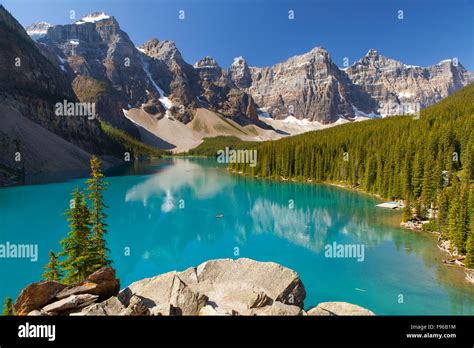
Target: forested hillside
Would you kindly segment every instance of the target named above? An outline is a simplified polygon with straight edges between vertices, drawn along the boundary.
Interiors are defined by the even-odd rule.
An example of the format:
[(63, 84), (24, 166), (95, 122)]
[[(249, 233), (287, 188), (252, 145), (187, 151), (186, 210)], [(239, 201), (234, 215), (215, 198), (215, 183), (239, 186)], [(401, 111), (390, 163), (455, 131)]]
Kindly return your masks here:
[(408, 204), (403, 218), (424, 220), (431, 216), (437, 217), (429, 226), (441, 232), (461, 254), (467, 254), (466, 264), (474, 269), (474, 225), (473, 218), (474, 132), (474, 84), (471, 84), (435, 105), (421, 111), (420, 117), (401, 116), (344, 125), (280, 140), (265, 142), (255, 146), (258, 152), (257, 166), (252, 168), (246, 163), (231, 164), (231, 169), (251, 175), (276, 178), (289, 178), (319, 182), (340, 182), (391, 199), (402, 199)]

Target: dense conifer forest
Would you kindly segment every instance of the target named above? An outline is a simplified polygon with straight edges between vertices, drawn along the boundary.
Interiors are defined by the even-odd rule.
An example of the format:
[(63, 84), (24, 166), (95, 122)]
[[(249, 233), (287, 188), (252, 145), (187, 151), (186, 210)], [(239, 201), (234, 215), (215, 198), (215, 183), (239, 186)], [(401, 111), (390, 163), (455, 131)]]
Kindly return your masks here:
[(466, 255), (465, 265), (474, 269), (474, 216), (473, 212), (474, 146), (474, 83), (434, 105), (421, 111), (419, 117), (409, 116), (400, 116), (347, 124), (324, 130), (311, 132), (275, 141), (269, 141), (250, 146), (258, 151), (257, 166), (251, 167), (245, 163), (233, 163), (230, 169), (250, 175), (280, 179), (287, 178), (317, 182), (338, 183), (355, 187), (391, 200), (402, 199), (405, 203), (404, 220), (430, 220), (425, 229), (436, 231), (451, 242), (452, 249)]

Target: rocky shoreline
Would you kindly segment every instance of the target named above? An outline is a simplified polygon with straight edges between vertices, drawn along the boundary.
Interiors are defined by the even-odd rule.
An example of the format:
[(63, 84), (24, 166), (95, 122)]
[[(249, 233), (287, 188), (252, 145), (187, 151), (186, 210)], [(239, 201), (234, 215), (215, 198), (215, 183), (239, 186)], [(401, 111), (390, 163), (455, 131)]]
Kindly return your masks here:
[[(457, 248), (451, 246), (451, 242), (447, 239), (442, 237), (440, 233), (436, 231), (431, 231), (430, 233), (437, 235), (437, 247), (442, 251), (448, 254), (452, 258), (448, 259), (443, 259), (443, 263), (447, 265), (453, 266), (460, 267), (464, 268), (465, 274), (465, 279), (469, 282), (474, 284), (474, 270), (466, 268), (464, 263), (462, 262), (466, 256), (458, 253)], [(423, 225), (427, 224), (430, 221), (408, 221), (406, 222), (401, 222), (400, 226), (411, 230), (415, 232), (423, 232)]]
[(70, 315), (79, 316), (181, 316), (236, 315), (247, 316), (264, 315), (291, 316), (295, 315), (322, 316), (355, 315), (375, 315), (373, 312), (357, 305), (344, 302), (325, 302), (305, 310), (304, 303), (306, 293), (303, 283), (296, 272), (273, 262), (259, 262), (249, 259), (242, 258), (237, 260), (229, 259), (211, 260), (181, 272), (174, 271), (137, 281), (120, 291), (120, 281), (116, 277), (114, 268), (108, 267), (99, 270), (82, 282), (73, 284), (67, 286), (56, 281), (42, 281), (28, 285), (21, 292), (13, 306), (15, 315), (44, 316)]

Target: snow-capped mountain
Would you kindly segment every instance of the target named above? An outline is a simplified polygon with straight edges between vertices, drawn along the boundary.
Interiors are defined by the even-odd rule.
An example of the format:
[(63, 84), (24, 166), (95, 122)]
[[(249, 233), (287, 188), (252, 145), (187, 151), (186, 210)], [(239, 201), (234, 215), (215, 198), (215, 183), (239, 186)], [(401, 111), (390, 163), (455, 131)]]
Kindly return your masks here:
[(351, 118), (359, 116), (372, 118), (376, 117), (394, 115), (427, 107), (448, 96), (456, 90), (474, 82), (474, 75), (468, 71), (456, 60), (445, 60), (432, 66), (424, 68), (405, 64), (381, 55), (376, 50), (371, 50), (363, 57), (348, 68), (339, 69), (331, 59), (327, 51), (322, 48), (316, 48), (307, 53), (290, 58), (286, 61), (267, 68), (250, 67), (252, 80), (244, 85), (249, 91), (260, 108), (264, 108), (275, 118), (284, 119), (291, 115), (298, 119), (331, 123), (341, 118)]
[[(66, 75), (72, 73), (73, 85), (78, 92), (84, 89), (83, 84), (92, 80), (106, 84), (115, 93), (105, 93), (98, 97), (104, 110), (98, 112), (118, 127), (129, 127), (130, 123), (122, 113), (122, 109), (141, 108), (158, 118), (169, 116), (186, 124), (193, 120), (196, 109), (204, 108), (217, 112), (243, 125), (250, 123), (265, 127), (261, 115), (302, 127), (313, 123), (330, 124), (344, 120), (374, 118), (399, 113), (404, 104), (417, 105), (423, 109), (473, 81), (473, 75), (455, 60), (447, 60), (426, 68), (411, 66), (383, 56), (373, 49), (347, 69), (341, 69), (334, 63), (326, 49), (317, 47), (306, 53), (269, 67), (251, 67), (243, 57), (237, 57), (228, 68), (222, 68), (214, 58), (207, 56), (192, 65), (185, 62), (174, 41), (153, 39), (138, 47), (133, 44), (114, 17), (102, 12), (94, 12), (71, 24), (52, 26), (33, 26), (29, 32), (32, 36), (42, 31), (42, 37), (38, 38), (43, 50), (60, 60), (56, 62)], [(302, 123), (294, 120), (308, 120)]]
[(46, 35), (48, 30), (48, 29), (53, 26), (49, 23), (42, 21), (33, 23), (32, 24), (25, 28), (28, 34), (32, 39), (36, 40)]
[(378, 109), (373, 111), (385, 116), (397, 114), (404, 105), (410, 106), (419, 103), (419, 108), (424, 108), (435, 103), (468, 84), (474, 82), (474, 75), (468, 71), (455, 59), (448, 59), (428, 67), (423, 67), (407, 65), (379, 54), (376, 50), (372, 49), (361, 59), (345, 70), (352, 82), (359, 86), (377, 101)]

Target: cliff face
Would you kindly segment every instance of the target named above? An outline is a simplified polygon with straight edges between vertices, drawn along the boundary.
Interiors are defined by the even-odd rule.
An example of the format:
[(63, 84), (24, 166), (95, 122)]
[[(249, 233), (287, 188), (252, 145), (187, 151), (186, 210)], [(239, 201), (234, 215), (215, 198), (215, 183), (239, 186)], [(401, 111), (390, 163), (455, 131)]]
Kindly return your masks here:
[(213, 58), (208, 56), (198, 61), (192, 66), (184, 61), (174, 42), (170, 41), (160, 41), (156, 39), (152, 39), (140, 47), (146, 58), (152, 78), (157, 82), (172, 101), (178, 110), (171, 109), (173, 116), (186, 124), (193, 119), (196, 108), (203, 107), (217, 112), (242, 124), (258, 122), (258, 117), (253, 99), (243, 90), (239, 89), (228, 75), (227, 71), (221, 68)]
[(250, 69), (244, 57), (240, 56), (235, 58), (233, 62), (229, 68), (229, 77), (237, 87), (242, 89), (246, 89), (251, 86), (252, 82), (252, 78)]
[[(44, 128), (43, 136), (51, 139), (56, 136), (63, 139), (72, 144), (72, 148), (77, 147), (88, 152), (100, 153), (102, 145), (102, 133), (97, 120), (91, 120), (86, 117), (75, 117), (59, 116), (55, 114), (55, 104), (62, 101), (74, 102), (78, 100), (71, 86), (70, 76), (51, 61), (49, 56), (42, 51), (39, 46), (30, 38), (22, 27), (4, 8), (0, 6), (0, 76), (0, 103), (3, 111), (0, 120), (0, 140), (4, 143), (0, 152), (0, 164), (6, 167), (24, 170), (28, 173), (46, 169), (42, 163), (30, 158), (34, 152), (38, 152), (37, 144), (35, 138), (41, 136), (31, 131), (38, 126)], [(22, 156), (22, 160), (18, 162), (14, 155), (18, 151)], [(43, 157), (47, 155), (49, 149), (43, 148)], [(64, 162), (64, 169), (71, 168)], [(70, 163), (78, 163), (72, 158)], [(63, 159), (67, 162), (67, 157)]]
[[(456, 64), (452, 60), (444, 61), (436, 65), (426, 68), (410, 66), (380, 55), (374, 50), (370, 50), (364, 57), (347, 69), (341, 70), (336, 66), (325, 49), (316, 48), (307, 53), (291, 58), (286, 61), (267, 68), (250, 68), (253, 82), (249, 84), (245, 78), (243, 86), (248, 87), (257, 104), (268, 111), (275, 118), (284, 118), (291, 115), (299, 119), (331, 123), (342, 117), (349, 117), (371, 115), (393, 115), (401, 111), (404, 105), (420, 103), (420, 108), (426, 107), (449, 95), (456, 90), (474, 81), (473, 76), (460, 63)], [(239, 69), (241, 75), (245, 76), (245, 67)]]
[[(317, 47), (304, 54), (293, 57), (284, 62), (265, 68), (249, 67), (244, 57), (237, 57), (228, 69), (222, 68), (214, 58), (207, 56), (192, 65), (185, 62), (174, 41), (151, 39), (137, 49), (114, 17), (101, 13), (93, 13), (73, 24), (52, 26), (46, 23), (38, 23), (30, 27), (30, 34), (41, 36), (38, 40), (52, 61), (58, 58), (63, 70), (74, 77), (89, 77), (106, 84), (117, 93), (101, 95), (97, 113), (103, 118), (114, 125), (133, 133), (135, 126), (121, 113), (120, 109), (143, 108), (159, 119), (165, 116), (171, 116), (186, 124), (192, 120), (197, 108), (202, 107), (217, 112), (242, 124), (259, 123), (258, 108), (277, 119), (284, 119), (291, 116), (301, 120), (316, 121), (326, 124), (333, 123), (342, 118), (352, 118), (356, 116), (380, 117), (403, 112), (407, 108), (425, 108), (473, 81), (473, 75), (454, 60), (445, 61), (427, 68), (415, 67), (387, 58), (372, 50), (350, 67), (342, 70), (334, 63), (326, 49)], [(75, 91), (81, 90), (81, 79), (75, 81)]]
[(359, 86), (377, 101), (378, 107), (376, 111), (382, 115), (393, 115), (405, 104), (409, 106), (418, 103), (422, 109), (433, 104), (448, 96), (457, 90), (473, 82), (474, 76), (455, 60), (446, 60), (426, 68), (404, 64), (400, 62), (383, 56), (374, 50), (370, 50), (366, 55), (346, 70), (351, 81)]
[[(114, 18), (101, 13), (94, 13), (73, 24), (52, 26), (48, 30), (46, 35), (38, 41), (47, 49), (55, 52), (67, 70), (71, 70), (74, 77), (82, 77), (75, 80), (75, 90), (79, 91), (78, 96), (82, 101), (84, 95), (81, 90), (87, 91), (86, 96), (87, 101), (97, 102), (97, 116), (115, 126), (124, 129), (133, 134), (137, 134), (134, 125), (123, 116), (122, 108), (138, 107), (149, 102), (153, 104), (164, 113), (158, 101), (159, 95), (143, 68), (141, 53), (136, 49), (126, 33), (120, 29), (119, 23)], [(98, 84), (105, 84), (108, 92), (100, 94), (92, 95), (87, 87), (91, 85), (91, 80)], [(80, 85), (84, 80), (88, 85)]]
[(274, 118), (281, 119), (291, 116), (301, 119), (305, 118), (311, 121), (318, 121), (324, 123), (331, 123), (342, 117), (354, 116), (353, 106), (368, 113), (375, 107), (375, 103), (370, 96), (358, 87), (352, 84), (345, 73), (338, 68), (324, 48), (316, 48), (307, 53), (291, 58), (286, 61), (267, 68), (251, 68), (252, 76), (252, 84), (249, 90), (258, 105), (265, 108)]

